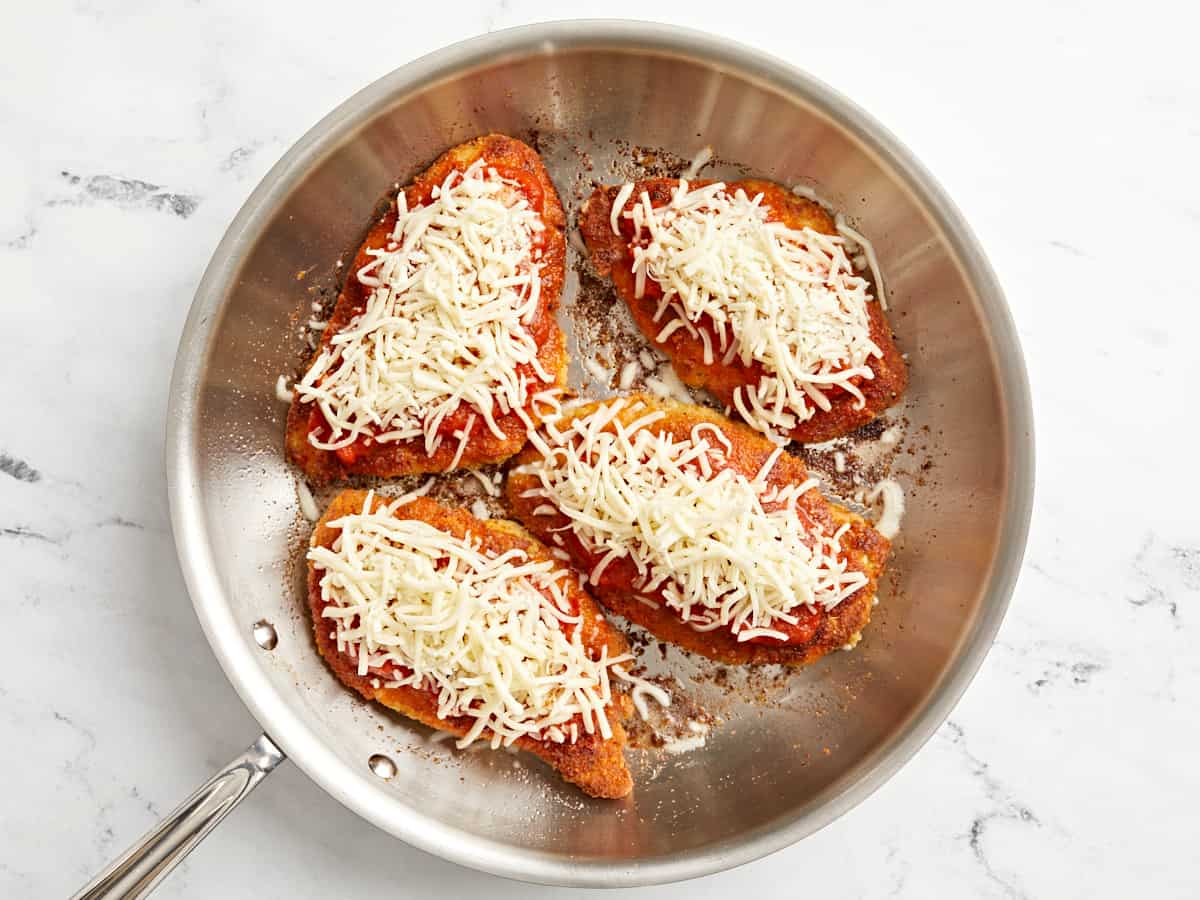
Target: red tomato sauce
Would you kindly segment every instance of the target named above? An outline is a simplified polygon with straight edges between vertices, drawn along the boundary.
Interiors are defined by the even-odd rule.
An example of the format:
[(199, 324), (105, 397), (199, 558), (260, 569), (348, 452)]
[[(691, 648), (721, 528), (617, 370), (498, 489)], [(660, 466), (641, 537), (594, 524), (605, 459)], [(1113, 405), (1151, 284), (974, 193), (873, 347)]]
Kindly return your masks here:
[[(368, 677), (373, 677), (388, 681), (392, 681), (412, 675), (412, 669), (389, 660), (380, 666), (369, 666)], [(538, 590), (549, 604), (565, 614), (578, 619), (580, 614), (579, 599), (564, 587), (563, 595), (565, 610), (548, 591)], [(575, 632), (580, 626), (581, 622), (562, 622), (557, 620), (560, 629), (568, 639), (573, 638)], [(347, 646), (340, 653), (357, 665), (357, 654), (352, 644)], [(359, 616), (353, 616), (348, 627), (352, 629), (359, 626)], [(333, 604), (327, 600), (322, 607), (322, 610)], [(588, 652), (592, 658), (598, 658), (598, 655)], [(437, 690), (427, 691), (436, 696)]]
[[(720, 331), (715, 321), (708, 314), (702, 314), (694, 321), (688, 320), (696, 330), (707, 333), (711, 341), (713, 356), (713, 365), (720, 365), (730, 343), (736, 340), (731, 326), (727, 322), (724, 328), (727, 342), (722, 350)], [(633, 248), (648, 246), (651, 239), (647, 229), (643, 228), (642, 235), (635, 240), (634, 223), (622, 215), (618, 220), (618, 228), (625, 239), (632, 259)], [(745, 371), (747, 384), (756, 384), (762, 376), (769, 374), (763, 365), (756, 360), (744, 365), (736, 355), (727, 366)], [(643, 298), (655, 302), (659, 301), (665, 295), (662, 286), (647, 274), (644, 283)], [(851, 395), (842, 385), (824, 385), (820, 390), (834, 401), (841, 395)], [(702, 339), (693, 336), (685, 329), (679, 329), (674, 333), (684, 339), (699, 343)], [(859, 389), (867, 379), (859, 374), (848, 379), (850, 383)], [(664, 313), (659, 325), (664, 328), (676, 313), (668, 311)], [(782, 221), (774, 209), (768, 208), (767, 221)], [(659, 209), (669, 204), (669, 200), (652, 201), (652, 208)]]
[[(498, 164), (490, 166), (500, 178), (514, 183), (539, 217), (544, 212), (545, 194), (538, 178), (532, 173), (517, 167)], [(472, 436), (487, 428), (479, 411), (469, 404), (459, 403), (457, 407), (443, 418), (436, 432), (451, 440), (454, 433), (465, 427), (473, 413), (478, 417), (472, 428)], [(544, 301), (540, 300), (531, 322), (526, 325), (537, 347), (541, 347), (547, 338), (554, 322)], [(351, 466), (369, 452), (375, 442), (370, 435), (363, 435), (351, 444), (333, 451), (344, 465)], [(319, 408), (315, 404), (310, 414), (308, 432), (321, 441), (328, 441), (332, 433), (332, 428)], [(441, 182), (421, 183), (407, 199), (414, 208), (430, 204), (433, 187), (440, 187)], [(536, 393), (536, 386), (542, 384), (532, 363), (517, 366), (518, 376), (524, 375), (530, 386), (529, 393)], [(532, 254), (536, 258), (545, 247), (546, 233), (544, 229), (532, 234)]]
[[(804, 644), (812, 640), (827, 614), (823, 608), (810, 609), (800, 605), (789, 612), (798, 619), (795, 625), (776, 620), (770, 627), (786, 635), (784, 641), (768, 636), (759, 636), (748, 639), (748, 642), (769, 645), (794, 644)], [(636, 565), (628, 557), (615, 560), (606, 566), (595, 586), (600, 590), (629, 591), (640, 579)], [(563, 531), (562, 535), (564, 548), (576, 559), (588, 561), (583, 568), (584, 574), (588, 575), (602, 557), (589, 552), (571, 531)], [(667, 605), (664, 598), (665, 588), (660, 587), (650, 594), (641, 593), (678, 618), (683, 619), (678, 610)]]
[[(591, 574), (604, 555), (589, 550), (570, 528), (555, 533), (561, 537), (562, 547), (573, 559), (583, 561), (579, 567), (595, 588), (602, 591), (629, 592), (642, 579), (637, 566), (629, 557), (618, 558), (607, 564), (594, 584), (590, 580)], [(823, 607), (811, 608), (799, 605), (789, 612), (798, 620), (794, 624), (778, 621), (772, 622), (771, 629), (787, 635), (783, 641), (769, 636), (750, 637), (746, 642), (766, 645), (805, 644), (812, 640), (828, 614)], [(665, 604), (665, 585), (650, 593), (638, 592), (682, 620), (679, 610)], [(783, 502), (763, 503), (764, 510), (769, 512), (783, 508)], [(804, 511), (797, 511), (808, 528), (816, 525)]]
[[(543, 188), (536, 175), (521, 168), (500, 164), (485, 164), (485, 169), (494, 169), (498, 177), (505, 181), (514, 183), (519, 191), (523, 194), (533, 210), (540, 215), (543, 214), (545, 197)], [(431, 202), (433, 188), (440, 188), (449, 174), (449, 172), (439, 180), (422, 182), (406, 193), (410, 209), (425, 206)]]

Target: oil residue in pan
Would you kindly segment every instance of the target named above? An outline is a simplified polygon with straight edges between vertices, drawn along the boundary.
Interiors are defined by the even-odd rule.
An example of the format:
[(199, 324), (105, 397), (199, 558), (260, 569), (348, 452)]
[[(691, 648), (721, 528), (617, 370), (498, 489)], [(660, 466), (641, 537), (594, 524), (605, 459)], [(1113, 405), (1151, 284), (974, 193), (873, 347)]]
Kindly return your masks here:
[[(639, 147), (624, 141), (581, 141), (569, 135), (542, 131), (523, 136), (541, 155), (566, 209), (568, 225), (567, 272), (559, 315), (571, 356), (567, 385), (583, 400), (597, 400), (641, 390), (717, 407), (711, 396), (682, 385), (663, 355), (648, 344), (615, 294), (592, 270), (576, 227), (579, 210), (597, 185), (690, 173), (693, 160), (658, 148)], [(638, 672), (668, 690), (673, 700), (668, 710), (651, 703), (649, 720), (629, 722), (632, 767), (638, 780), (650, 780), (715, 739), (737, 739), (737, 728), (757, 716), (779, 713), (818, 719), (826, 716), (852, 714), (854, 698), (868, 689), (872, 674), (849, 653), (839, 654), (806, 669), (793, 670), (778, 666), (728, 667), (661, 642), (640, 628), (617, 618), (639, 658)], [(872, 518), (868, 493), (879, 481), (899, 475), (906, 481), (929, 487), (934, 466), (928, 433), (919, 443), (909, 434), (904, 402), (853, 434), (822, 444), (788, 448), (803, 458), (828, 497)], [(479, 518), (504, 516), (502, 466), (469, 473), (389, 479), (357, 479), (353, 484), (396, 496), (431, 481), (428, 496), (468, 509)], [(308, 281), (309, 305), (295, 317), (300, 344), (294, 377), (300, 375), (334, 304), (354, 248), (347, 248), (342, 258)], [(747, 176), (745, 168), (702, 152), (700, 177), (732, 180)], [(299, 521), (295, 530), (291, 566), (293, 587), (301, 586), (309, 524)], [(894, 557), (885, 576), (874, 618), (886, 616), (888, 602), (901, 578)], [(439, 740), (433, 731), (421, 752), (439, 764), (457, 755), (452, 742)], [(312, 490), (317, 506), (324, 509), (341, 487), (329, 486)], [(830, 753), (830, 747), (798, 745), (788, 751), (803, 754)], [(296, 617), (307, 616), (302, 603), (296, 603)], [(380, 203), (382, 210), (394, 194), (394, 186)], [(872, 626), (867, 626), (863, 640), (871, 640)]]

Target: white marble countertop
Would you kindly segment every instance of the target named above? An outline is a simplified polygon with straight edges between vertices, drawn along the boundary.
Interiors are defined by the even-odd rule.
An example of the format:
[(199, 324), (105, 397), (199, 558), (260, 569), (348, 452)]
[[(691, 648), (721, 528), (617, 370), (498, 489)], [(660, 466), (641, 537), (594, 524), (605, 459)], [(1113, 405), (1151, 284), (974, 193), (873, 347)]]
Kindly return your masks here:
[[(1180, 897), (1200, 891), (1200, 856), (1195, 852), (1200, 692), (1200, 492), (1188, 475), (1200, 365), (1185, 337), (1200, 328), (1200, 280), (1189, 264), (1200, 241), (1200, 80), (1192, 44), (1197, 25), (1156, 0), (1112, 11), (1078, 2), (998, 4), (985, 19), (964, 3), (854, 3), (833, 27), (790, 9), (783, 28), (767, 2), (607, 3), (462, 0), (452, 15), (410, 4), (47, 1), (6, 8), (1, 23), (0, 280), (6, 287), (0, 343), (0, 565), (10, 636), (0, 657), (1, 896), (64, 897), (259, 732), (213, 659), (187, 600), (170, 535), (161, 458), (167, 385), (179, 332), (200, 273), (228, 222), (262, 174), (304, 130), (353, 91), (417, 55), (486, 29), (590, 13), (671, 20), (735, 37), (797, 62), (864, 105), (911, 147), (957, 200), (1000, 272), (1024, 343), (1035, 397), (1039, 449), (1037, 505), (1024, 571), (998, 642), (951, 720), (889, 784), (851, 813), (802, 844), (730, 873), (637, 893), (646, 897), (796, 896), (798, 871), (812, 897)], [(447, 897), (544, 897), (558, 894), (469, 872), (406, 847), (342, 809), (293, 767), (283, 767), (160, 888), (160, 897)], [(1168, 490), (1146, 478), (1172, 473)]]

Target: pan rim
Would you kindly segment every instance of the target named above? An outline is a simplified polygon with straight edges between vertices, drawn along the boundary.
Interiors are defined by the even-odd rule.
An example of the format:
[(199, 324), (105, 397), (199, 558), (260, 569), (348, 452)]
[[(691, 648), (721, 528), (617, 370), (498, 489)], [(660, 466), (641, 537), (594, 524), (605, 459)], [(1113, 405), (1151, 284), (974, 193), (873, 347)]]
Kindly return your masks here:
[[(171, 517), (179, 562), (200, 624), (229, 682), (269, 735), (315, 783), (353, 812), (413, 846), (470, 868), (524, 881), (579, 887), (628, 887), (679, 881), (726, 870), (762, 857), (811, 835), (862, 802), (905, 765), (945, 721), (982, 664), (1008, 607), (1022, 561), (1031, 518), (1034, 483), (1033, 414), (1026, 369), (1017, 333), (1000, 284), (963, 216), (922, 164), (883, 126), (841, 94), (791, 64), (744, 45), (688, 28), (629, 20), (569, 20), (517, 27), (467, 39), (408, 63), (354, 94), (312, 127), (269, 171), (240, 209), (216, 249), (198, 287), (182, 333), (167, 404), (165, 457)], [(674, 54), (728, 67), (740, 75), (809, 101), (825, 115), (830, 115), (897, 173), (940, 227), (961, 263), (983, 314), (1001, 388), (1008, 490), (993, 562), (978, 615), (923, 705), (840, 786), (828, 790), (782, 820), (717, 844), (643, 861), (574, 860), (549, 853), (516, 848), (450, 827), (403, 804), (383, 803), (364, 777), (352, 778), (341, 758), (283, 701), (234, 620), (206, 533), (195, 422), (201, 377), (228, 289), (273, 209), (323, 156), (396, 98), (499, 57), (604, 48), (636, 53)]]

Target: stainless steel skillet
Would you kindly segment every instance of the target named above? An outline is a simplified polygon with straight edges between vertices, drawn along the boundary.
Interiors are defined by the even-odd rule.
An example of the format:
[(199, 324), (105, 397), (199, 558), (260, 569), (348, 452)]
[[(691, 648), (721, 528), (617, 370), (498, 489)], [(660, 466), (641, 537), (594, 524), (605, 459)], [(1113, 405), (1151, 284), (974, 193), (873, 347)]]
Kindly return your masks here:
[[(180, 342), (167, 425), (167, 468), (176, 546), (197, 613), (222, 668), (267, 733), (78, 896), (137, 896), (151, 889), (286, 753), (320, 786), (360, 815), (406, 842), (459, 863), (516, 879), (581, 886), (622, 886), (681, 880), (738, 865), (800, 840), (860, 802), (897, 770), (941, 724), (981, 663), (1003, 616), (1023, 553), (1033, 489), (1032, 415), (1018, 340), (998, 284), (965, 222), (930, 176), (886, 130), (839, 94), (787, 64), (717, 38), (676, 28), (632, 22), (562, 22), (509, 30), (464, 42), (407, 65), (352, 97), (313, 128), (266, 176), (232, 223), (201, 282)], [(859, 648), (780, 681), (755, 684), (766, 705), (731, 696), (706, 746), (683, 757), (634, 754), (636, 794), (619, 803), (587, 800), (537, 766), (482, 752), (457, 755), (429, 741), (426, 730), (359, 703), (334, 680), (315, 655), (302, 607), (298, 550), (305, 538), (294, 478), (280, 451), (284, 408), (275, 397), (276, 377), (294, 372), (316, 288), (333, 282), (335, 260), (355, 243), (380, 196), (452, 144), (491, 130), (536, 139), (567, 205), (574, 206), (592, 180), (612, 180), (623, 159), (668, 151), (687, 157), (707, 146), (759, 176), (811, 185), (872, 239), (888, 284), (894, 327), (911, 360), (912, 381), (894, 473), (908, 492), (904, 529), (876, 618)], [(566, 303), (585, 297), (574, 273), (567, 283)]]

